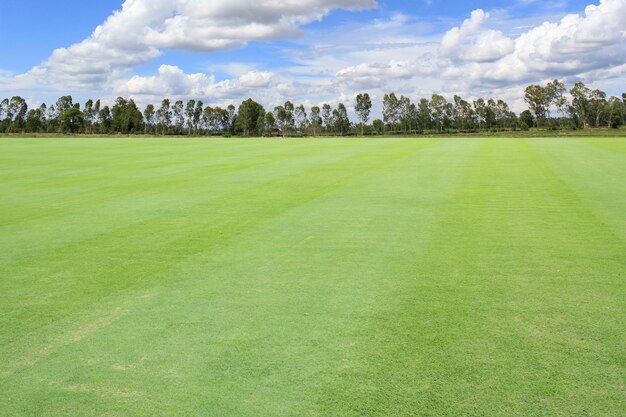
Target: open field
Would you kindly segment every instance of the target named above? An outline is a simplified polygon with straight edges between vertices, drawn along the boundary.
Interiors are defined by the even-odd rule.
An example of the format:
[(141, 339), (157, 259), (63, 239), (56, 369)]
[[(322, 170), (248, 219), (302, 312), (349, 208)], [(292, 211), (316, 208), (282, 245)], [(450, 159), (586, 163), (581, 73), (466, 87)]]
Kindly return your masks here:
[(515, 139), (459, 138), (312, 140), (178, 139), (43, 139), (5, 138), (0, 143), (0, 416), (378, 416), (382, 415), (483, 416), (624, 416), (626, 401), (626, 138)]

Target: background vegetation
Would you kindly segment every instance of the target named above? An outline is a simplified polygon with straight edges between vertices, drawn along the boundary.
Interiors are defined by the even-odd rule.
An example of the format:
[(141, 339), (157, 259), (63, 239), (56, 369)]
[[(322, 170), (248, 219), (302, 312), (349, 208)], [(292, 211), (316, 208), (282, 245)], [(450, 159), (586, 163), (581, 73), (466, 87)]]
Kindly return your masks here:
[(18, 96), (0, 101), (0, 134), (23, 133), (185, 135), (301, 136), (308, 135), (394, 135), (526, 131), (532, 128), (555, 130), (570, 130), (596, 128), (617, 128), (623, 124), (626, 116), (626, 93), (621, 97), (608, 97), (601, 90), (591, 90), (582, 83), (577, 83), (567, 92), (565, 84), (556, 80), (544, 86), (532, 85), (525, 89), (525, 100), (529, 108), (517, 116), (502, 99), (478, 99), (471, 102), (455, 95), (452, 102), (438, 94), (412, 102), (410, 98), (392, 93), (384, 95), (382, 106), (382, 119), (370, 120), (372, 101), (367, 93), (357, 95), (354, 105), (357, 120), (353, 122), (349, 118), (346, 106), (341, 102), (334, 108), (328, 104), (306, 108), (288, 101), (269, 112), (252, 99), (244, 100), (237, 109), (233, 104), (225, 108), (205, 105), (201, 100), (173, 101), (166, 98), (157, 106), (149, 104), (141, 111), (132, 99), (118, 97), (112, 106), (102, 105), (101, 100), (89, 100), (82, 105), (74, 102), (71, 96), (60, 97), (56, 103), (29, 109), (25, 100)]

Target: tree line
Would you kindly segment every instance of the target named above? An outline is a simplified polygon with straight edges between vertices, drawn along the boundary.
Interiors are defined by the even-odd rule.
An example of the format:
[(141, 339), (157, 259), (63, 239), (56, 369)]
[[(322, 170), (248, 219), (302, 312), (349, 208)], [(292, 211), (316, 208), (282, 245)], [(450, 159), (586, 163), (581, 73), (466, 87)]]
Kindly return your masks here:
[(527, 130), (532, 127), (555, 129), (572, 129), (597, 127), (616, 128), (626, 122), (626, 96), (608, 98), (603, 91), (590, 89), (579, 81), (568, 92), (563, 83), (556, 80), (545, 85), (531, 85), (526, 88), (524, 98), (529, 108), (517, 115), (504, 100), (491, 98), (487, 99), (466, 100), (456, 94), (451, 101), (437, 94), (413, 102), (410, 98), (392, 93), (384, 95), (382, 105), (382, 119), (370, 120), (372, 101), (368, 93), (357, 94), (353, 104), (357, 120), (351, 122), (345, 104), (314, 106), (307, 109), (304, 105), (294, 105), (290, 100), (269, 111), (252, 99), (245, 100), (237, 107), (231, 104), (226, 107), (205, 105), (201, 100), (175, 101), (165, 98), (158, 105), (148, 104), (142, 111), (132, 99), (118, 97), (112, 106), (103, 105), (100, 100), (88, 100), (82, 105), (74, 102), (71, 96), (62, 96), (53, 104), (29, 109), (25, 100), (18, 96), (0, 101), (0, 133), (129, 134), (170, 135), (241, 135), (245, 136), (332, 135), (358, 135), (409, 134), (521, 130)]

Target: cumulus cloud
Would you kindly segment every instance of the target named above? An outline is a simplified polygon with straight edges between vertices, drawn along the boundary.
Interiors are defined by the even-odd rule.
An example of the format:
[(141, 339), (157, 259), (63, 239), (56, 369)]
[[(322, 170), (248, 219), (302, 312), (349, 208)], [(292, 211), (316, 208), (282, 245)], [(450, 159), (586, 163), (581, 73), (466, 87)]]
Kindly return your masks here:
[[(491, 62), (468, 57), (464, 60), (471, 62), (448, 68), (443, 74), (448, 77), (464, 77), (477, 83), (498, 84), (516, 82), (534, 81), (548, 77), (562, 77), (582, 74), (599, 69), (607, 69), (622, 65), (626, 60), (626, 3), (622, 0), (601, 0), (600, 5), (590, 5), (585, 10), (584, 15), (572, 14), (565, 16), (557, 23), (547, 22), (520, 35), (514, 41), (514, 46), (510, 52)], [(473, 44), (471, 54), (480, 56), (490, 54), (493, 49), (492, 45)]]
[(626, 50), (626, 2), (622, 0), (601, 0), (598, 5), (591, 5), (586, 8), (583, 15), (575, 14), (566, 15), (558, 22), (547, 22), (531, 28), (513, 38), (508, 37), (502, 32), (487, 28), (490, 15), (482, 10), (475, 10), (462, 24), (447, 31), (441, 39), (436, 53), (425, 53), (412, 60), (362, 63), (344, 68), (337, 72), (337, 78), (354, 85), (376, 87), (395, 79), (422, 78), (436, 74), (453, 88), (473, 91), (485, 88), (497, 88), (553, 78), (574, 77), (585, 78), (589, 81), (604, 77), (616, 77), (625, 74)]
[(495, 61), (505, 56), (514, 50), (514, 41), (506, 36), (500, 31), (484, 29), (483, 25), (489, 17), (489, 13), (484, 12), (481, 8), (472, 12), (470, 18), (464, 21), (460, 27), (456, 27), (447, 32), (441, 41), (440, 50), (441, 55), (456, 61), (490, 62)]
[(29, 81), (34, 85), (55, 84), (67, 88), (100, 88), (108, 86), (116, 79), (137, 65), (149, 62), (162, 54), (163, 49), (179, 49), (193, 51), (213, 51), (243, 47), (250, 41), (289, 38), (299, 34), (301, 26), (324, 17), (334, 9), (359, 10), (376, 6), (376, 0), (147, 0), (125, 0), (120, 11), (114, 12), (104, 23), (96, 28), (90, 37), (77, 44), (55, 50), (47, 60), (21, 76), (23, 84)]
[(198, 97), (218, 99), (229, 97), (237, 97), (247, 94), (252, 94), (255, 90), (269, 87), (273, 80), (274, 74), (270, 72), (253, 71), (243, 74), (236, 78), (216, 82), (215, 77), (202, 73), (187, 74), (177, 66), (163, 65), (158, 70), (158, 75), (148, 77), (134, 76), (126, 81), (118, 81), (114, 83), (114, 90), (117, 94), (126, 96), (183, 97)]

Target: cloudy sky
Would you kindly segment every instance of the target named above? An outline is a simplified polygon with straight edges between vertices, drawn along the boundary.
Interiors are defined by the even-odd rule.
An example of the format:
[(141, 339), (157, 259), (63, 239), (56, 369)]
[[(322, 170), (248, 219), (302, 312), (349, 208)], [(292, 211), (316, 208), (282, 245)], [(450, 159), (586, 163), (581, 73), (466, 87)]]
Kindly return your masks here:
[(310, 105), (324, 102), (352, 104), (355, 93), (368, 91), (378, 103), (385, 92), (393, 91), (415, 99), (437, 92), (449, 97), (457, 93), (469, 98), (495, 96), (508, 99), (517, 111), (524, 107), (521, 98), (524, 85), (560, 78), (570, 84), (582, 80), (617, 96), (626, 90), (626, 0), (550, 0), (492, 0), (486, 1), (440, 0), (67, 0), (58, 3), (46, 0), (4, 0), (0, 17), (0, 39), (4, 39), (0, 62), (0, 96), (21, 95), (33, 103), (55, 100), (59, 94), (70, 94), (80, 100), (96, 96), (110, 100), (119, 95), (134, 97), (139, 103), (156, 102), (165, 97), (202, 99), (209, 104), (224, 104), (252, 97), (269, 107), (289, 99)]

